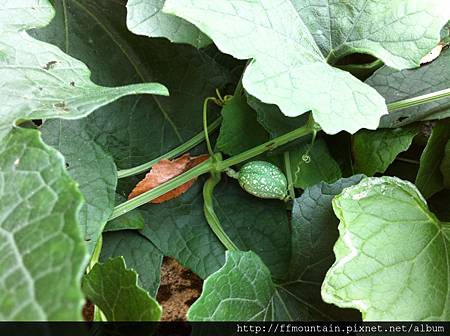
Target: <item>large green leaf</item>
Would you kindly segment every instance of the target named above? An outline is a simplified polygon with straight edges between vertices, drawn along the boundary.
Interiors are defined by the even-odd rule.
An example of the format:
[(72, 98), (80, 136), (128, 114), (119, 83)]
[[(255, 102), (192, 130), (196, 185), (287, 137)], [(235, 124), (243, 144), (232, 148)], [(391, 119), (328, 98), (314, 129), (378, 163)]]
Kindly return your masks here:
[(450, 224), (441, 222), (428, 210), (426, 202), (413, 184), (392, 177), (366, 178), (359, 185), (345, 189), (343, 193), (335, 198), (333, 202), (334, 211), (341, 221), (339, 227), (340, 237), (335, 246), (336, 261), (327, 274), (322, 287), (322, 296), (326, 302), (333, 303), (341, 307), (357, 308), (362, 312), (364, 320), (448, 320), (450, 316), (450, 298), (448, 294), (450, 283), (449, 265), (450, 255)]
[(156, 296), (160, 281), (160, 271), (163, 255), (150, 241), (135, 231), (129, 230), (122, 230), (122, 231), (103, 233), (103, 247), (101, 251), (100, 260), (104, 262), (111, 258), (120, 256), (124, 257), (127, 267), (137, 272), (138, 276), (139, 285), (148, 292), (152, 296)]
[[(345, 2), (330, 2), (325, 0), (299, 1), (286, 0), (274, 2), (270, 0), (253, 1), (231, 0), (210, 1), (206, 0), (167, 0), (164, 7), (165, 12), (177, 15), (193, 23), (210, 36), (221, 50), (240, 59), (253, 58), (243, 77), (243, 84), (247, 91), (264, 102), (277, 104), (286, 116), (296, 116), (311, 110), (315, 119), (327, 133), (333, 134), (343, 130), (353, 133), (362, 128), (376, 129), (381, 115), (388, 113), (383, 98), (370, 87), (362, 83), (348, 73), (332, 67), (327, 62), (334, 63), (343, 57), (352, 53), (366, 53), (382, 59), (386, 64), (402, 69), (418, 66), (421, 58), (429, 52), (439, 41), (441, 28), (450, 18), (445, 0), (401, 0), (355, 1), (350, 5)], [(408, 39), (404, 38), (407, 29)]]
[(89, 135), (84, 130), (73, 123), (62, 122), (62, 120), (51, 120), (44, 123), (42, 130), (42, 136), (44, 141), (64, 155), (66, 163), (67, 170), (74, 180), (78, 182), (80, 189), (84, 196), (85, 202), (79, 214), (79, 219), (84, 239), (88, 247), (88, 252), (92, 254), (107, 220), (111, 214), (114, 206), (114, 199), (117, 180), (116, 168), (111, 156), (105, 153), (103, 149), (95, 143)]
[(127, 26), (134, 34), (145, 35), (151, 37), (167, 37), (171, 42), (188, 43), (196, 47), (203, 47), (211, 43), (210, 39), (194, 26), (188, 22), (182, 19), (163, 13), (162, 10), (165, 0), (128, 0), (127, 5), (128, 14), (127, 15)]
[[(332, 247), (338, 236), (337, 227), (338, 221), (332, 212), (331, 202), (334, 196), (340, 193), (344, 188), (358, 183), (363, 176), (355, 176), (348, 179), (342, 179), (331, 185), (323, 183), (306, 190), (304, 194), (294, 202), (291, 232), (285, 239), (285, 244), (290, 245), (291, 253), (286, 259), (288, 264), (283, 265), (284, 273), (282, 281), (273, 280), (274, 272), (269, 269), (260, 257), (252, 252), (227, 252), (226, 265), (206, 279), (202, 295), (189, 311), (189, 319), (194, 320), (315, 320), (358, 319), (357, 315), (324, 303), (320, 296), (320, 287), (326, 272), (334, 261)], [(261, 241), (255, 236), (256, 241)], [(292, 239), (292, 245), (288, 243)]]
[(216, 148), (221, 151), (229, 155), (235, 155), (265, 142), (269, 139), (268, 135), (264, 128), (258, 123), (256, 112), (247, 104), (245, 96), (238, 94), (233, 97), (222, 109), (223, 120), (221, 126), (220, 133), (216, 143)]
[(443, 189), (444, 187), (443, 175), (440, 169), (442, 160), (444, 156), (446, 144), (450, 139), (450, 128), (448, 123), (444, 121), (441, 121), (433, 128), (432, 133), (424, 150), (421, 156), (419, 169), (415, 183), (425, 198), (428, 198), (437, 192)]
[(81, 204), (81, 195), (75, 183), (66, 173), (62, 156), (53, 149), (43, 144), (36, 130), (15, 129), (0, 141), (0, 243), (1, 264), (0, 285), (0, 320), (81, 320), (81, 308), (84, 301), (80, 286), (81, 277), (87, 262), (87, 256), (84, 244), (80, 234), (76, 217)]
[(291, 315), (295, 317), (295, 309), (300, 310), (302, 319), (307, 320), (321, 320), (325, 319), (334, 320), (355, 320), (360, 317), (351, 311), (346, 311), (324, 303), (320, 295), (320, 287), (327, 271), (334, 261), (333, 246), (338, 237), (338, 220), (333, 213), (332, 202), (335, 196), (340, 194), (343, 189), (359, 183), (364, 176), (356, 175), (349, 178), (343, 178), (331, 184), (323, 183), (318, 184), (305, 190), (301, 197), (295, 199), (292, 211), (292, 252), (290, 263), (288, 281), (281, 285), (280, 292), (287, 305), (291, 304)]
[(202, 295), (190, 308), (188, 312), (188, 319), (191, 321), (254, 321), (270, 319), (273, 315), (273, 311), (271, 301), (276, 289), (275, 285), (272, 281), (270, 272), (261, 260), (254, 252), (226, 251), (226, 260), (224, 266), (205, 280)]
[(95, 113), (79, 121), (62, 121), (74, 123), (87, 132), (107, 153), (111, 154), (119, 168), (128, 168), (151, 160), (174, 148), (198, 133), (202, 128), (201, 106), (205, 97), (213, 95), (215, 89), (227, 83), (230, 79), (228, 71), (202, 50), (185, 45), (174, 45), (163, 39), (153, 39), (137, 36), (129, 32), (126, 26), (126, 8), (121, 2), (102, 0), (86, 0), (82, 2), (74, 0), (67, 0), (64, 9), (61, 1), (56, 1), (56, 17), (48, 27), (33, 31), (33, 35), (57, 45), (69, 54), (85, 62), (92, 70), (92, 78), (96, 81), (108, 86), (122, 85), (138, 81), (161, 81), (171, 90), (171, 97), (164, 97), (144, 95), (136, 97), (125, 97), (114, 103), (100, 109)]
[[(448, 65), (450, 61), (450, 49), (446, 48), (439, 57), (430, 64), (424, 65), (417, 69), (398, 71), (389, 67), (385, 66), (374, 73), (366, 82), (377, 90), (386, 100), (389, 103), (430, 93), (450, 87), (450, 69)], [(450, 100), (447, 98), (421, 105), (393, 112), (381, 119), (380, 126), (387, 128), (393, 128), (409, 124), (416, 121), (423, 120), (443, 119), (450, 116)]]
[(410, 146), (419, 129), (415, 126), (406, 126), (406, 127), (394, 129), (382, 129), (374, 131), (362, 130), (355, 134), (352, 139), (352, 149), (354, 160), (354, 168), (356, 172), (363, 173), (368, 176), (372, 176), (378, 173), (384, 173), (389, 166), (401, 152), (406, 151)]
[(105, 315), (108, 321), (158, 321), (161, 316), (162, 310), (159, 304), (144, 290), (137, 285), (137, 274), (133, 270), (127, 269), (123, 257), (119, 257), (109, 260), (102, 264), (97, 263), (93, 268), (83, 279), (83, 291), (90, 301), (97, 305)]
[[(98, 108), (124, 96), (144, 93), (151, 94), (168, 95), (167, 88), (157, 83), (137, 84), (119, 87), (105, 87), (94, 84), (90, 79), (90, 72), (86, 65), (62, 52), (58, 47), (36, 40), (29, 35), (23, 30), (45, 25), (49, 23), (53, 16), (53, 9), (46, 0), (25, 0), (17, 7), (16, 1), (7, 1), (2, 4), (2, 16), (12, 17), (4, 21), (0, 21), (0, 98), (2, 102), (0, 109), (0, 138), (6, 135), (17, 119), (61, 118), (72, 119), (84, 117)], [(36, 20), (31, 20), (35, 17), (34, 11), (36, 11)]]

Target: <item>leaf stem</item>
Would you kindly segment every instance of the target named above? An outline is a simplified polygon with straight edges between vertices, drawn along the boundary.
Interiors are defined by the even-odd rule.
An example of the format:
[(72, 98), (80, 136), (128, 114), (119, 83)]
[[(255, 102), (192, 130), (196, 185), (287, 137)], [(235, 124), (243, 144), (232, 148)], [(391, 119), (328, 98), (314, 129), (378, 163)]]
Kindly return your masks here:
[(204, 139), (205, 137), (208, 152), (211, 157), (214, 157), (214, 152), (212, 148), (211, 143), (209, 138), (208, 129), (207, 124), (208, 126), (207, 117), (208, 107), (208, 103), (211, 101), (215, 102), (217, 99), (213, 97), (209, 97), (204, 100), (203, 109), (203, 121), (204, 135)]
[(295, 198), (295, 192), (293, 182), (292, 170), (291, 169), (290, 155), (288, 151), (287, 151), (285, 152), (284, 153), (284, 157), (285, 171), (288, 183), (288, 188), (290, 197), (293, 201)]
[[(166, 153), (155, 159), (143, 164), (129, 169), (119, 170), (118, 173), (118, 178), (124, 178), (130, 176), (136, 175), (149, 170), (152, 166), (158, 162), (163, 159), (171, 159), (179, 156), (194, 147), (201, 143), (205, 138), (205, 133), (206, 132), (202, 131), (186, 142), (179, 146)], [(219, 117), (207, 127), (208, 132), (211, 133), (219, 127), (223, 118)]]
[(214, 203), (213, 192), (216, 185), (220, 182), (221, 178), (221, 173), (219, 172), (212, 171), (211, 175), (204, 185), (203, 189), (204, 207), (204, 211), (205, 217), (210, 227), (216, 236), (225, 247), (228, 250), (233, 251), (237, 251), (239, 250), (223, 229), (219, 219), (215, 213), (214, 208)]
[(393, 112), (399, 110), (415, 106), (420, 105), (448, 97), (450, 97), (450, 88), (442, 90), (423, 95), (391, 103), (387, 105), (389, 112)]
[(400, 157), (396, 157), (396, 159), (395, 160), (403, 162), (412, 164), (416, 165), (420, 165), (420, 162), (416, 160)]

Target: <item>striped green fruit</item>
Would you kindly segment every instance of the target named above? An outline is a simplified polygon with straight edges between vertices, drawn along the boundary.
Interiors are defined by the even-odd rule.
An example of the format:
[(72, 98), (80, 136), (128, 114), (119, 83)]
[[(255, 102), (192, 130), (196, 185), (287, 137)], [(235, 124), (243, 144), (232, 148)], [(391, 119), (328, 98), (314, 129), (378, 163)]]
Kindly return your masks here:
[(247, 163), (240, 169), (238, 177), (239, 184), (244, 190), (257, 197), (269, 199), (279, 199), (284, 200), (286, 197), (288, 192), (287, 187), (287, 181), (285, 176), (281, 170), (276, 166), (268, 162), (262, 161), (253, 161), (248, 163)]

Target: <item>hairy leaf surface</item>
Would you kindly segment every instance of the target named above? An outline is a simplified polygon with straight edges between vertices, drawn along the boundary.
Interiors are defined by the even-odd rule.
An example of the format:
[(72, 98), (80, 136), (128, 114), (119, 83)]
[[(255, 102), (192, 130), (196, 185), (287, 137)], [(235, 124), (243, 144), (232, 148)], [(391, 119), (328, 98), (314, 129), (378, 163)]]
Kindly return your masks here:
[(182, 19), (163, 13), (162, 9), (166, 0), (128, 0), (127, 5), (127, 26), (134, 34), (145, 35), (151, 37), (164, 37), (173, 42), (182, 43), (188, 43), (198, 48), (203, 47), (211, 43), (210, 39), (194, 26), (190, 23)]
[[(164, 7), (165, 11), (190, 21), (211, 37), (221, 50), (240, 59), (253, 59), (245, 71), (243, 84), (247, 91), (264, 102), (277, 104), (286, 116), (297, 116), (311, 110), (315, 119), (327, 133), (334, 134), (342, 130), (353, 133), (361, 128), (376, 129), (381, 116), (387, 113), (383, 98), (370, 87), (362, 83), (348, 73), (331, 66), (326, 62), (333, 64), (341, 58), (352, 53), (367, 53), (379, 58), (387, 64), (400, 69), (418, 66), (421, 58), (434, 48), (439, 41), (441, 28), (450, 18), (447, 1), (442, 0), (424, 1), (418, 0), (384, 1), (357, 1), (351, 4), (339, 2), (331, 3), (323, 0), (305, 1), (277, 0), (247, 1), (167, 0)], [(404, 38), (404, 31), (408, 31), (408, 40)]]
[(450, 284), (449, 270), (450, 248), (450, 224), (441, 222), (428, 210), (426, 202), (414, 185), (393, 177), (365, 178), (359, 185), (345, 189), (343, 193), (334, 199), (333, 208), (340, 221), (339, 229), (340, 237), (334, 248), (336, 261), (327, 274), (322, 289), (322, 296), (325, 301), (343, 307), (357, 308), (361, 311), (364, 320), (407, 320), (412, 321), (435, 320), (448, 320), (450, 316), (448, 291)]
[[(0, 96), (2, 103), (0, 110), (0, 138), (6, 135), (17, 119), (61, 118), (66, 119), (74, 119), (84, 117), (98, 108), (124, 96), (145, 93), (150, 94), (167, 95), (168, 91), (163, 85), (154, 83), (128, 85), (119, 87), (107, 87), (97, 85), (90, 80), (90, 72), (85, 64), (69, 56), (53, 45), (36, 40), (23, 30), (44, 26), (53, 18), (54, 12), (47, 0), (24, 0), (18, 8), (15, 1), (7, 0), (2, 6), (2, 16), (11, 18), (0, 22)], [(22, 23), (21, 17), (27, 17)], [(35, 20), (30, 19), (35, 17), (35, 10), (37, 16)]]
[(75, 183), (66, 173), (62, 156), (53, 149), (43, 144), (37, 131), (33, 130), (16, 129), (0, 141), (0, 251), (1, 257), (0, 290), (0, 320), (81, 320), (81, 308), (84, 301), (80, 286), (81, 278), (87, 262), (86, 250), (79, 229), (77, 218), (78, 211), (82, 203), (81, 195)]

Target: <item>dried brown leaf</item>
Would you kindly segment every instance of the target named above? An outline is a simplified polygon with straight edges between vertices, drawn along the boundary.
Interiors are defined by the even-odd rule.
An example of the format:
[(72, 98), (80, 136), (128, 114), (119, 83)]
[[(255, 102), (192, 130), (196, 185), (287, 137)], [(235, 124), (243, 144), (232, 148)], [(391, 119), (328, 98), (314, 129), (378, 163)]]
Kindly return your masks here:
[(421, 65), (424, 64), (429, 63), (433, 61), (440, 56), (441, 53), (445, 45), (440, 43), (428, 54), (422, 58), (420, 63)]
[[(192, 157), (189, 154), (185, 154), (178, 158), (173, 160), (163, 159), (153, 166), (150, 172), (146, 174), (145, 178), (139, 182), (129, 195), (127, 199), (131, 199), (156, 187), (185, 172), (208, 159), (208, 155), (203, 155)], [(192, 186), (196, 179), (193, 179), (163, 195), (151, 201), (150, 203), (158, 204), (176, 198), (188, 190)]]

